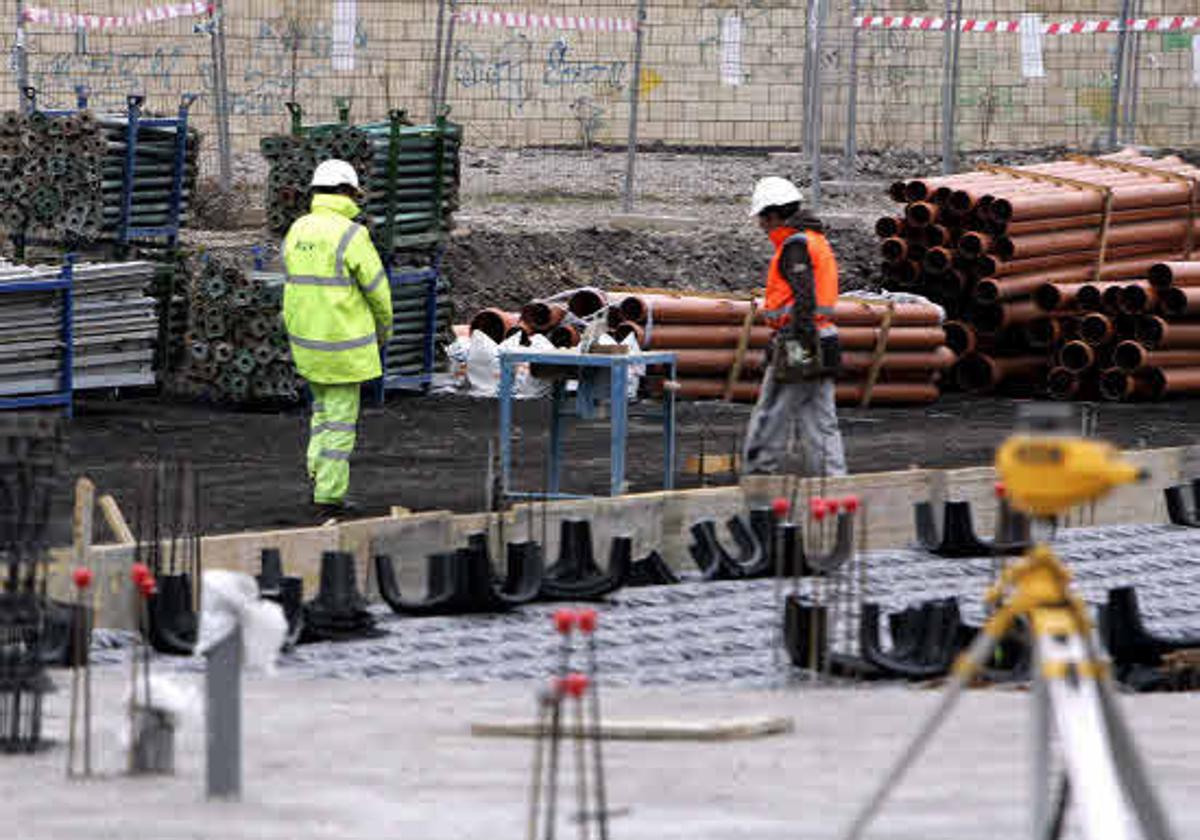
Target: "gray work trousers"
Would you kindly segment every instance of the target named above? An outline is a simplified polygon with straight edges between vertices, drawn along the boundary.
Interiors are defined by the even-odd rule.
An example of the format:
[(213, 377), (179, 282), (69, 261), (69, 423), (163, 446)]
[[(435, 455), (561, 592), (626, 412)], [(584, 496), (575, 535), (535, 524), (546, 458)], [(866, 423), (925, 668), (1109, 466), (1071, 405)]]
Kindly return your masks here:
[(835, 384), (832, 378), (790, 383), (775, 383), (773, 370), (769, 365), (763, 379), (759, 397), (750, 419), (743, 449), (744, 470), (749, 473), (778, 473), (792, 433), (792, 422), (796, 423), (803, 459), (800, 470), (807, 475), (841, 476), (846, 474), (845, 458), (836, 413)]

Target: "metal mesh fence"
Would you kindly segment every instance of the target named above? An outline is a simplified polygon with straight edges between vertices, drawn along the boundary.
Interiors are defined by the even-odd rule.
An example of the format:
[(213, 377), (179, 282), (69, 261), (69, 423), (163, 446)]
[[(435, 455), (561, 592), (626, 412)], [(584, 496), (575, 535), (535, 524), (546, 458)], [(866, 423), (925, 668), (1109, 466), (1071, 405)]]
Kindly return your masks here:
[[(1200, 29), (1192, 18), (1171, 26), (1162, 20), (1197, 10), (1175, 0), (962, 0), (957, 62), (946, 64), (945, 0), (703, 0), (646, 0), (640, 71), (635, 71), (637, 0), (542, 0), (517, 12), (504, 2), (461, 3), (445, 0), (249, 0), (225, 4), (223, 15), (228, 120), (236, 179), (260, 182), (266, 169), (257, 151), (260, 137), (287, 130), (286, 101), (301, 102), (308, 122), (334, 119), (340, 98), (349, 102), (352, 121), (380, 120), (393, 108), (405, 109), (415, 121), (428, 121), (434, 113), (439, 79), (452, 119), (463, 124), (467, 149), (464, 191), (467, 198), (543, 195), (614, 199), (623, 188), (632, 94), (636, 93), (639, 158), (634, 196), (642, 201), (678, 201), (681, 196), (731, 197), (745, 191), (745, 169), (732, 172), (722, 163), (734, 152), (811, 152), (807, 103), (817, 95), (820, 143), (828, 155), (842, 151), (851, 137), (860, 151), (903, 149), (937, 155), (943, 141), (944, 69), (955, 68), (954, 146), (961, 151), (1027, 149), (1058, 145), (1087, 149), (1115, 140), (1174, 147), (1193, 143), (1200, 109)], [(119, 110), (130, 93), (144, 94), (151, 110), (172, 113), (182, 92), (201, 93), (192, 115), (206, 135), (202, 164), (209, 175), (217, 168), (213, 17), (201, 14), (123, 28), (58, 28), (44, 20), (27, 24), (28, 79), (45, 107), (70, 107), (78, 85), (85, 85), (99, 110)], [(90, 0), (86, 11), (100, 15), (128, 13), (127, 0)], [(1108, 20), (1109, 26), (1066, 27), (1064, 35), (1047, 31), (1053, 23)], [(15, 82), (0, 88), (0, 107), (15, 108), (18, 100)], [(1157, 20), (1122, 33), (1115, 20)], [(819, 43), (810, 39), (816, 20), (823, 20)], [(862, 19), (909, 18), (864, 26)], [(808, 165), (799, 159), (784, 167), (795, 173)]]

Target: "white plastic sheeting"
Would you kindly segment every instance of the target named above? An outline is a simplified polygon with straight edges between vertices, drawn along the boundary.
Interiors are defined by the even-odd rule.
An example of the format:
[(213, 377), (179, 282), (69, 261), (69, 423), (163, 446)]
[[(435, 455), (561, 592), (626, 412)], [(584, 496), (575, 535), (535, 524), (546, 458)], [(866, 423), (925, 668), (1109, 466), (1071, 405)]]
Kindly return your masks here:
[(279, 604), (260, 598), (257, 582), (247, 574), (222, 570), (210, 570), (203, 573), (203, 599), (196, 653), (201, 656), (230, 634), (240, 625), (242, 629), (243, 665), (246, 669), (261, 670), (271, 676), (275, 673), (277, 658), (287, 636), (287, 621)]

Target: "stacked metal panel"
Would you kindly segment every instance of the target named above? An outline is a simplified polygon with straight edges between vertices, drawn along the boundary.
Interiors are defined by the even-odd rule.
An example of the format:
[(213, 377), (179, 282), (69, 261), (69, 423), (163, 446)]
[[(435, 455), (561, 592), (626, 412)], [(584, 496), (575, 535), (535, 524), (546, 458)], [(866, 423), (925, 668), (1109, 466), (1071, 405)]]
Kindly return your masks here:
[[(155, 263), (139, 262), (77, 264), (73, 268), (73, 373), (75, 391), (99, 388), (145, 386), (155, 384), (154, 359), (158, 330), (157, 300), (147, 294), (156, 270)], [(57, 385), (62, 353), (62, 308), (49, 295), (13, 294), (0, 299), (0, 395), (13, 396), (50, 391)], [(60, 277), (61, 268), (54, 266), (23, 266), (0, 264), (0, 282), (51, 280)]]

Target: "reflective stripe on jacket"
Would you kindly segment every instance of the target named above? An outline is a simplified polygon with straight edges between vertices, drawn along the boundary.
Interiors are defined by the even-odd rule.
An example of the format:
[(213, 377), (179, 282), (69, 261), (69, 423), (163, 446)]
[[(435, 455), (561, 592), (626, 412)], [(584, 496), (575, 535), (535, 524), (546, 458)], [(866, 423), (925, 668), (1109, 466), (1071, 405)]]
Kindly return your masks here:
[(318, 194), (313, 197), (310, 213), (294, 221), (284, 241), (283, 259), (287, 276), (283, 299), (283, 314), (295, 367), (306, 380), (326, 384), (361, 382), (382, 376), (378, 341), (390, 336), (392, 320), (391, 294), (387, 274), (365, 227), (351, 220), (360, 212), (354, 201), (342, 195)]
[(776, 249), (768, 270), (765, 297), (765, 316), (769, 325), (777, 329), (789, 322), (794, 298), (792, 289), (780, 269), (780, 261), (786, 241), (793, 236), (802, 233), (808, 244), (808, 252), (812, 266), (811, 279), (815, 287), (814, 325), (821, 330), (833, 328), (833, 315), (838, 296), (838, 271), (835, 257), (824, 235), (817, 231), (783, 227), (770, 232), (769, 236)]

